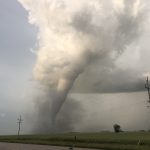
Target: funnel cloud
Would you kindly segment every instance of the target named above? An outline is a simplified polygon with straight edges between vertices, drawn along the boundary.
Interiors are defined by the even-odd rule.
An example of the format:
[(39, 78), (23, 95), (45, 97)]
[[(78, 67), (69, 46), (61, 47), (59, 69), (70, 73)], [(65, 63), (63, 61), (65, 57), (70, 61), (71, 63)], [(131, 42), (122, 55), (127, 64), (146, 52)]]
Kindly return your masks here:
[[(38, 126), (37, 131), (41, 132), (64, 131), (68, 129), (66, 128), (61, 127), (57, 124), (65, 124), (66, 120), (64, 116), (66, 115), (62, 108), (65, 107), (65, 102), (68, 97), (68, 92), (114, 92), (133, 91), (137, 91), (136, 87), (141, 84), (142, 76), (135, 78), (133, 82), (133, 86), (126, 86), (130, 88), (123, 88), (124, 85), (115, 83), (114, 82), (116, 72), (123, 72), (122, 68), (119, 68), (117, 62), (124, 52), (134, 46), (139, 40), (142, 34), (145, 21), (145, 16), (146, 12), (143, 1), (137, 0), (108, 0), (110, 1), (102, 0), (81, 0), (80, 2), (75, 0), (42, 0), (37, 2), (34, 0), (18, 0), (28, 12), (29, 16), (29, 22), (39, 28), (39, 30), (37, 38), (39, 47), (36, 53), (37, 55), (37, 60), (33, 70), (34, 78), (38, 83), (44, 94), (40, 99), (36, 104), (38, 112), (37, 122)], [(72, 99), (69, 99), (68, 106), (66, 109), (71, 116), (72, 109), (75, 109), (76, 105), (71, 103)], [(45, 131), (41, 130), (42, 123), (45, 125)], [(71, 128), (71, 122), (67, 122), (69, 130)], [(113, 77), (109, 80), (108, 80), (110, 76)], [(111, 84), (112, 82), (112, 86), (108, 86)], [(128, 75), (134, 77), (130, 74)]]

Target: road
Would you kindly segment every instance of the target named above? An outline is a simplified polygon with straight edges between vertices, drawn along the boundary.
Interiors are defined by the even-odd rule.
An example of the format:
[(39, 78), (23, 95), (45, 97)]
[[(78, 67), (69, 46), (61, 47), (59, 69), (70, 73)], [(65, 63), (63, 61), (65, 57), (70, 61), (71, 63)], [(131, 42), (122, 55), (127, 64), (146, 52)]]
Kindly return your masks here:
[[(69, 147), (61, 147), (55, 146), (41, 145), (26, 144), (11, 143), (6, 143), (0, 142), (0, 150), (69, 150)], [(92, 150), (94, 149), (80, 148), (75, 148), (72, 150)]]

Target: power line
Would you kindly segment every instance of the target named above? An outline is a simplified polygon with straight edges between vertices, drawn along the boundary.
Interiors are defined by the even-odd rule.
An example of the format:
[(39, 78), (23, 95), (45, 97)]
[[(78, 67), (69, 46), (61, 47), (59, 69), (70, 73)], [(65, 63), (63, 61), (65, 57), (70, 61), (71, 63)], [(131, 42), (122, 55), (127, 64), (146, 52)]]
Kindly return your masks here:
[(149, 98), (148, 102), (150, 103), (150, 89), (149, 80), (147, 76), (145, 87), (147, 89), (148, 93), (148, 98)]
[(21, 124), (23, 121), (21, 117), (21, 114), (20, 117), (18, 119), (18, 126), (19, 124), (18, 129), (18, 138), (20, 134)]

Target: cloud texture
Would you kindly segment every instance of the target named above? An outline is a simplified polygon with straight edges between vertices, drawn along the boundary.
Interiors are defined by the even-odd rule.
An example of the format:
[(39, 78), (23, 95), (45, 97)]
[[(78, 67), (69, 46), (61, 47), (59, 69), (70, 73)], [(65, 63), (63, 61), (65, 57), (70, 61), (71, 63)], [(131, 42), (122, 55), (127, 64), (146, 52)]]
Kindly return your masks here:
[[(18, 0), (29, 13), (29, 22), (38, 27), (39, 31), (38, 35), (39, 47), (37, 51), (37, 61), (34, 68), (34, 79), (39, 82), (39, 84), (45, 93), (44, 100), (39, 106), (39, 110), (43, 110), (44, 116), (51, 118), (48, 124), (52, 130), (56, 124), (56, 119), (68, 95), (69, 91), (76, 92), (112, 92), (135, 91), (140, 90), (140, 84), (141, 86), (143, 75), (147, 71), (142, 69), (142, 73), (136, 68), (133, 72), (130, 67), (128, 68), (123, 67), (120, 63), (121, 54), (123, 54), (127, 49), (132, 55), (131, 48), (135, 51), (139, 50), (137, 44), (145, 36), (145, 32), (148, 22), (145, 18), (147, 17), (146, 1), (134, 0), (108, 0), (110, 1), (102, 0), (82, 0), (79, 2), (75, 0), (43, 0), (39, 1), (31, 0)], [(140, 75), (135, 76), (136, 72)]]

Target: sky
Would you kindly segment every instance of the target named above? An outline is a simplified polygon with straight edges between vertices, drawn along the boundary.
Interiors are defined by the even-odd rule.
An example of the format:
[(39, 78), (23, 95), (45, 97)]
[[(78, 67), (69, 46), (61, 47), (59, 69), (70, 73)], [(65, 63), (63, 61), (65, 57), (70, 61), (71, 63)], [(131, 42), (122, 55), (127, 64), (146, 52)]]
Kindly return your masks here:
[(35, 59), (35, 55), (30, 52), (30, 48), (35, 46), (36, 38), (36, 29), (29, 24), (27, 20), (27, 13), (22, 7), (16, 0), (0, 0), (0, 19), (1, 17), (0, 26), (0, 69), (1, 67), (0, 76), (0, 103), (1, 101), (0, 110), (1, 117), (0, 122), (1, 126), (0, 133), (3, 134), (15, 133), (17, 129), (17, 119), (22, 112), (22, 108), (23, 110), (25, 101), (27, 101), (24, 97), (25, 92), (29, 89), (26, 87), (28, 87), (32, 78), (32, 67)]
[[(122, 39), (122, 44), (128, 45), (119, 55), (116, 60), (112, 62), (112, 58), (106, 54), (106, 59), (102, 59), (99, 61), (95, 56), (86, 62), (88, 58), (89, 54), (93, 53), (97, 55), (97, 43), (94, 44), (95, 51), (85, 51), (86, 58), (77, 59), (83, 66), (84, 70), (75, 81), (71, 89), (71, 91), (61, 111), (62, 114), (58, 120), (58, 127), (65, 131), (63, 124), (67, 123), (71, 125), (65, 130), (84, 131), (89, 131), (112, 130), (112, 126), (116, 123), (120, 124), (123, 130), (146, 130), (150, 129), (149, 112), (150, 111), (147, 107), (148, 103), (146, 101), (148, 98), (144, 87), (146, 76), (149, 75), (149, 66), (150, 60), (149, 41), (150, 33), (148, 28), (150, 19), (148, 7), (144, 7), (144, 19), (139, 18), (134, 26), (127, 24), (129, 18), (123, 17), (123, 30), (136, 31), (136, 23), (141, 27), (137, 35), (134, 37), (127, 36), (128, 39), (132, 39), (131, 43)], [(50, 51), (46, 52), (41, 45), (45, 45), (49, 47), (49, 40), (51, 48), (53, 46), (59, 50), (59, 48), (48, 39), (50, 35), (45, 39), (45, 32), (50, 33), (46, 29), (39, 32), (38, 28), (42, 29), (46, 27), (44, 20), (39, 20), (39, 14), (33, 13), (32, 6), (25, 5), (22, 0), (22, 4), (15, 0), (0, 0), (0, 70), (0, 104), (0, 134), (16, 134), (18, 126), (17, 119), (21, 114), (23, 119), (22, 128), (22, 133), (29, 133), (34, 123), (34, 119), (37, 114), (35, 110), (35, 98), (41, 89), (33, 79), (37, 80), (45, 86), (48, 81), (53, 79), (54, 83), (49, 85), (51, 89), (55, 86), (58, 76), (54, 71), (50, 76), (43, 79), (42, 75), (46, 72), (47, 68), (54, 69), (50, 66), (57, 66), (57, 62), (54, 62), (53, 57), (60, 55), (60, 53), (55, 53), (55, 50), (50, 52), (55, 54), (51, 56), (52, 62), (46, 61), (42, 62), (41, 56), (49, 56)], [(88, 14), (84, 14), (84, 9), (80, 12), (70, 12), (71, 14), (75, 14), (71, 26), (75, 29), (75, 33), (81, 33), (83, 34), (79, 37), (84, 39), (84, 46), (89, 46), (91, 49), (91, 41), (87, 44), (85, 40), (87, 36), (92, 42), (95, 40), (99, 40), (99, 38), (91, 38), (91, 35), (96, 37), (96, 33), (92, 30), (93, 26), (86, 21), (91, 19), (85, 16)], [(69, 63), (64, 61), (72, 58), (76, 63), (76, 58), (81, 53), (73, 53), (67, 51), (68, 53), (67, 57), (57, 57), (64, 63)], [(52, 26), (57, 28), (60, 18), (55, 17), (61, 12), (58, 11), (51, 15), (50, 22), (53, 20)], [(60, 41), (60, 45), (63, 45), (66, 39), (67, 38), (57, 33), (55, 39)], [(60, 21), (65, 27), (60, 28), (60, 32), (64, 31), (69, 32), (73, 30), (65, 26), (66, 17), (64, 21)], [(103, 44), (107, 39), (111, 42), (108, 35), (102, 32), (104, 37)], [(72, 78), (68, 72), (65, 75), (64, 71), (62, 77)], [(29, 22), (27, 9), (31, 11), (31, 17)], [(71, 37), (69, 43), (66, 47), (71, 48), (72, 40)], [(41, 71), (39, 65), (44, 66), (46, 69)], [(82, 41), (76, 40), (75, 36), (76, 44), (82, 43)], [(118, 45), (114, 48), (120, 48), (124, 49), (125, 48)], [(37, 50), (39, 46), (41, 49), (37, 56)], [(108, 0), (105, 5), (111, 7)], [(110, 48), (104, 45), (102, 48), (106, 49)], [(36, 10), (40, 13), (41, 6)], [(109, 30), (110, 26), (108, 25), (104, 27)], [(68, 117), (66, 109), (71, 114)], [(82, 50), (82, 47), (73, 47), (78, 48)], [(65, 120), (68, 119), (65, 123), (61, 120)], [(143, 3), (148, 4), (148, 0)], [(135, 38), (139, 33), (139, 38)], [(89, 63), (89, 61), (93, 61), (95, 63)], [(102, 20), (107, 23), (108, 20)], [(41, 41), (39, 40), (39, 36), (41, 36)], [(84, 24), (87, 28), (83, 28)], [(61, 63), (59, 67), (63, 67)], [(80, 61), (85, 59), (85, 62)], [(33, 19), (36, 18), (37, 22)], [(118, 4), (121, 8), (121, 4)], [(72, 7), (69, 3), (68, 5)], [(103, 68), (99, 70), (98, 68)]]

